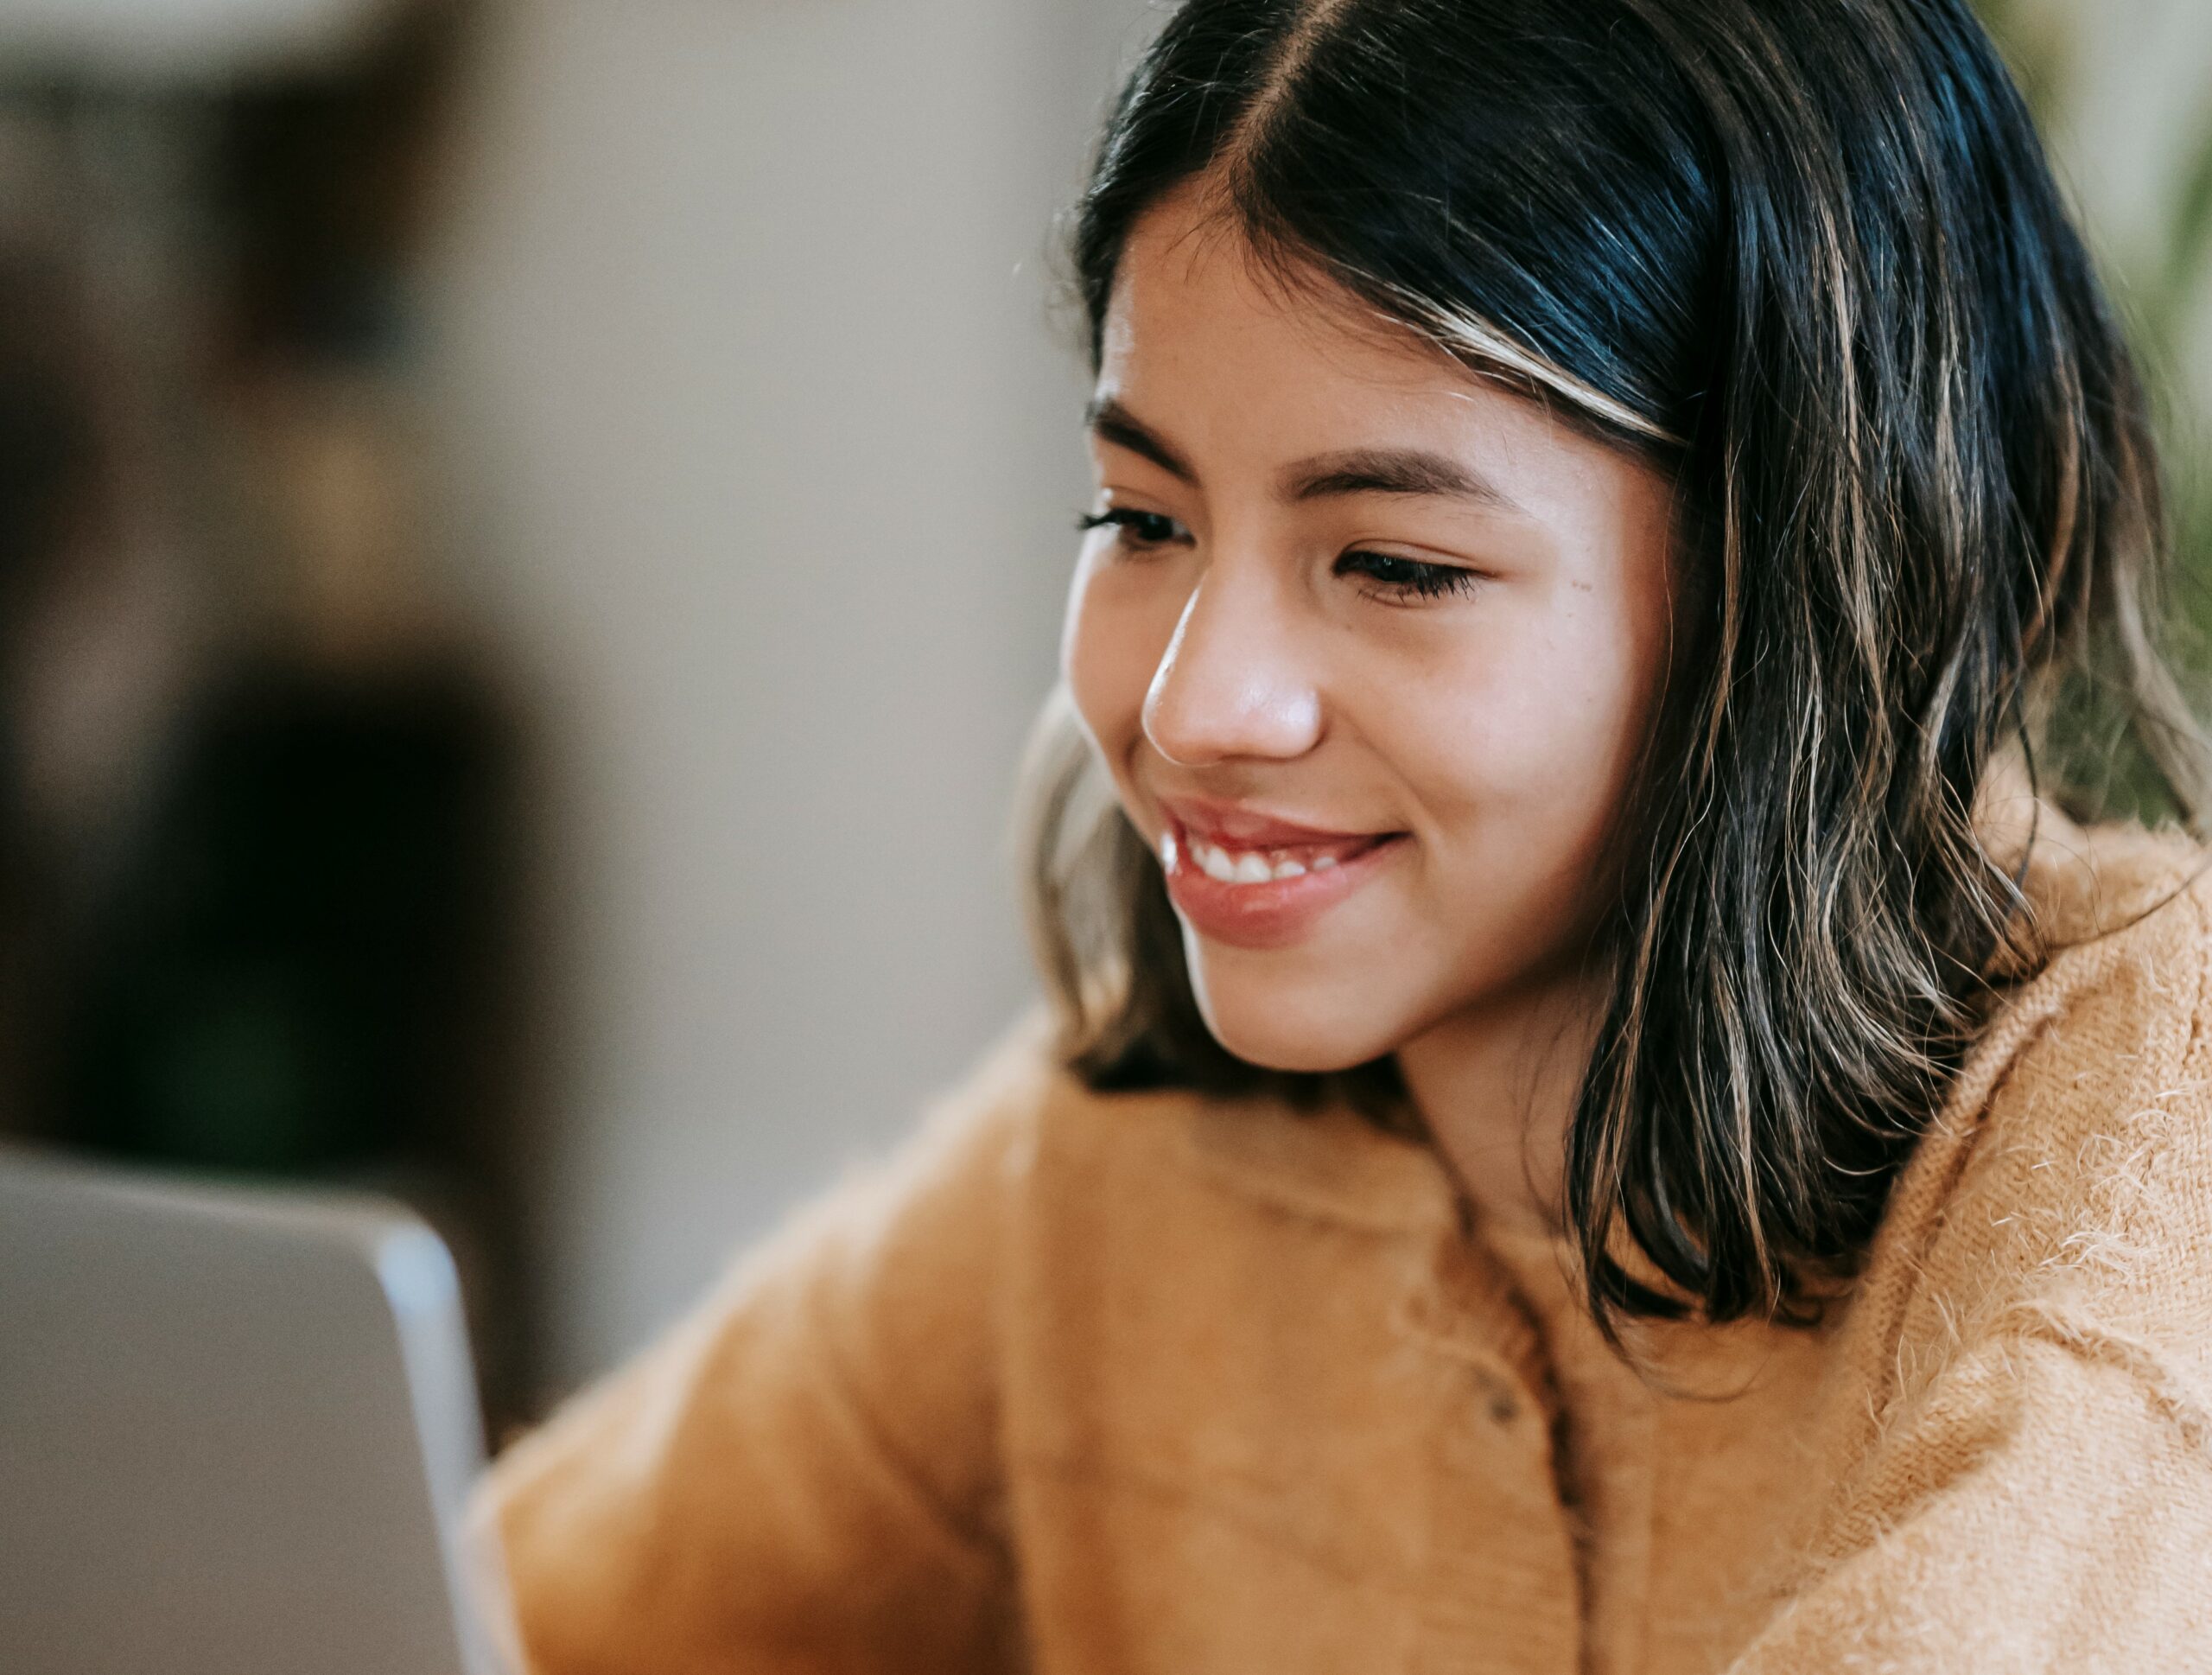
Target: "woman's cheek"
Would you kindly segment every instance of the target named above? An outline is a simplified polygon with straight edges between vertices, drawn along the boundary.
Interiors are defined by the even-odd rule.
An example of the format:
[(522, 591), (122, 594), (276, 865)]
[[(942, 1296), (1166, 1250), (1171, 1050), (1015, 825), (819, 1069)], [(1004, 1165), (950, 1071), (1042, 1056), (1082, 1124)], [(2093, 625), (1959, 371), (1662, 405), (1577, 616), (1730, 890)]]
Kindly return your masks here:
[(1589, 609), (1531, 611), (1493, 623), (1480, 653), (1465, 660), (1465, 678), (1456, 713), (1478, 718), (1467, 739), (1494, 791), (1553, 804), (1574, 804), (1611, 786), (1635, 704), (1634, 649), (1604, 614)]

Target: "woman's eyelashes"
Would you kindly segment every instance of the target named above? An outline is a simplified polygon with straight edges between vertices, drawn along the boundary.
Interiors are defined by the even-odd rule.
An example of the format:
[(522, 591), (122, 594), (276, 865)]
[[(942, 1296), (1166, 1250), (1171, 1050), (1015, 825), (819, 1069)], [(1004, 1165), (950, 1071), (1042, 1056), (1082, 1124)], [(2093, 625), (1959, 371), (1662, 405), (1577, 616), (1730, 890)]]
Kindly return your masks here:
[(1389, 602), (1408, 603), (1471, 593), (1484, 578), (1480, 572), (1459, 565), (1435, 563), (1364, 550), (1354, 550), (1341, 556), (1333, 566), (1336, 575), (1363, 576), (1369, 583), (1362, 590)]
[[(1390, 603), (1414, 603), (1471, 593), (1484, 578), (1481, 572), (1459, 565), (1414, 559), (1400, 555), (1357, 549), (1344, 553), (1335, 561), (1332, 573), (1342, 577), (1358, 578), (1362, 594)], [(1112, 528), (1116, 544), (1134, 552), (1191, 544), (1191, 532), (1173, 517), (1130, 506), (1116, 506), (1078, 518), (1077, 528), (1084, 532)]]
[(1188, 540), (1188, 532), (1177, 520), (1164, 514), (1124, 506), (1116, 506), (1078, 519), (1077, 528), (1084, 532), (1109, 527), (1115, 529), (1116, 540), (1122, 545), (1136, 549), (1157, 547)]

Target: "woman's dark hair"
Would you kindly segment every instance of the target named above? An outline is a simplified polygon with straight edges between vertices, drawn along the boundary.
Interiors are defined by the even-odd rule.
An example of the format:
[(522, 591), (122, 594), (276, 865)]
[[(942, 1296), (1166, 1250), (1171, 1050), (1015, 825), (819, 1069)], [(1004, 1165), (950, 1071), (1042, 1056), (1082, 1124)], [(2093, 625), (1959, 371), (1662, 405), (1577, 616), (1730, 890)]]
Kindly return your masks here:
[[(1179, 187), (1195, 185), (1286, 281), (1325, 281), (1665, 473), (1676, 486), (1686, 576), (1676, 673), (1622, 829), (1622, 883), (1602, 950), (1611, 991), (1569, 1136), (1563, 1199), (1601, 1323), (1630, 1313), (1788, 1316), (1863, 1255), (1898, 1168), (1939, 1105), (2023, 920), (2014, 876), (1976, 834), (1974, 804), (1999, 751), (2030, 742), (2069, 682), (2113, 691), (2176, 808), (2194, 820), (2206, 789), (2202, 740), (2151, 641), (2164, 522), (2144, 392), (2016, 88), (1963, 0), (1191, 0), (1172, 17), (1119, 99), (1073, 230), (1073, 266), (1096, 353), (1119, 260), (1138, 220)], [(1333, 1078), (1287, 1077), (1231, 1058), (1199, 1018), (1159, 870), (1089, 761), (1061, 697), (1031, 764), (1032, 915), (1072, 1067), (1092, 1085), (1351, 1095), (1372, 1114), (1404, 1113), (1387, 1061)]]

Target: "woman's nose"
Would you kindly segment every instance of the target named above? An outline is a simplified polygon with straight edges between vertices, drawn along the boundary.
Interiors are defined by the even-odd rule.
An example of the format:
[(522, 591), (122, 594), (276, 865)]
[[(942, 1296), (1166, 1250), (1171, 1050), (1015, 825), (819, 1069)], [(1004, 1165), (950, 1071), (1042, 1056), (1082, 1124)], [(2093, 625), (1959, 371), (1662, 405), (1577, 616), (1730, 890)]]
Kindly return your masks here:
[(1321, 708), (1318, 689), (1298, 653), (1294, 627), (1265, 577), (1237, 577), (1217, 563), (1187, 601), (1147, 691), (1142, 711), (1143, 731), (1155, 749), (1178, 765), (1198, 766), (1235, 758), (1293, 759), (1311, 749), (1320, 737)]

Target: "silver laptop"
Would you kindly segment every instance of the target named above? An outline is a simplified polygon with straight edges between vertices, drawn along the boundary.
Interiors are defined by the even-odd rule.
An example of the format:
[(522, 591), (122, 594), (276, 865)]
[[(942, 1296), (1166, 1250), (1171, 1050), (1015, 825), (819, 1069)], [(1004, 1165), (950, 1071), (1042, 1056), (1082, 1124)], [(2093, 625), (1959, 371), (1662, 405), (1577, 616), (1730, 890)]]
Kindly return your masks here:
[(444, 1246), (422, 1222), (379, 1200), (139, 1180), (0, 1148), (0, 1671), (26, 1675), (493, 1675), (512, 1643), (490, 1568), (463, 1550), (459, 1517), (483, 1453), (455, 1272)]

